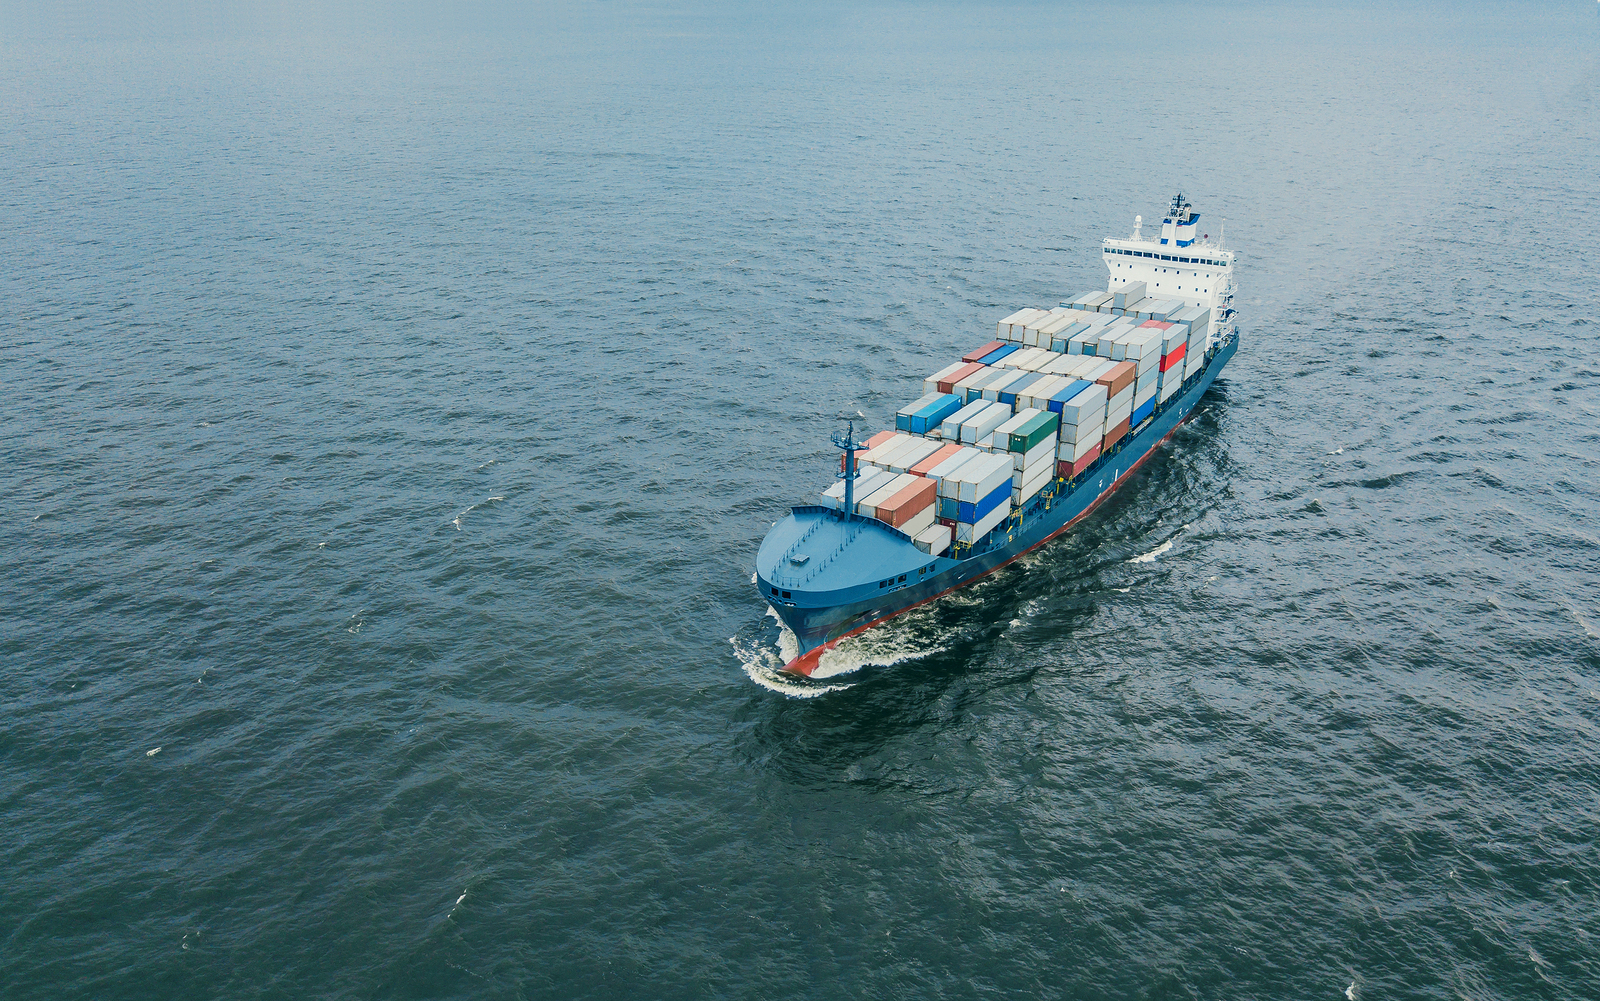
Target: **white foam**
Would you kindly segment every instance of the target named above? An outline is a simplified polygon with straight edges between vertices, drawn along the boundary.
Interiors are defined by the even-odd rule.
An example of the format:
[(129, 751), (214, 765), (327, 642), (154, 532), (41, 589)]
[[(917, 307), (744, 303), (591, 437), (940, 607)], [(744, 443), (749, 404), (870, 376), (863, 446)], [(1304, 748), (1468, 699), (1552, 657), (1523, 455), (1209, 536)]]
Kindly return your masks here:
[[(832, 692), (846, 690), (854, 685), (820, 685), (782, 672), (782, 668), (793, 657), (784, 657), (779, 649), (758, 640), (749, 640), (735, 636), (728, 638), (744, 672), (757, 685), (787, 697), (800, 698), (813, 698)], [(795, 643), (792, 632), (789, 632), (791, 649)]]
[(1164, 554), (1172, 549), (1176, 536), (1191, 527), (1185, 523), (1174, 536), (1150, 552), (1131, 558), (1125, 562), (1132, 563), (1150, 563), (1155, 561), (1157, 557)]
[(825, 679), (853, 673), (869, 666), (885, 667), (942, 653), (945, 647), (926, 645), (895, 623), (876, 627), (842, 641), (819, 658), (818, 666), (811, 674), (812, 679)]
[(1157, 557), (1171, 550), (1173, 546), (1173, 540), (1169, 539), (1154, 550), (1127, 560), (1128, 563), (1150, 563), (1155, 561)]
[(163, 748), (159, 746), (145, 752), (147, 757), (152, 757), (159, 753)]

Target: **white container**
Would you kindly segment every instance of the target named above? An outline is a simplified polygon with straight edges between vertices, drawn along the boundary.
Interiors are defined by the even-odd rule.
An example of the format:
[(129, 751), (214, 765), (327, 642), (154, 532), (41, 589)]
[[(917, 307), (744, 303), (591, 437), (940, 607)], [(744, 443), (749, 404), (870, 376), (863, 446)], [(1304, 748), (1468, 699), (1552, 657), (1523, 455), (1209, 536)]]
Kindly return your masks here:
[(1056, 455), (1060, 461), (1075, 462), (1090, 452), (1104, 440), (1103, 426), (1096, 426), (1088, 433), (1084, 433), (1075, 441), (1062, 441), (1058, 447)]
[(1007, 387), (1030, 377), (1032, 373), (1021, 369), (1009, 368), (1004, 370), (1002, 376), (988, 381), (981, 386), (984, 401), (999, 402), (999, 396)]
[(1014, 472), (1032, 469), (1041, 461), (1050, 461), (1054, 459), (1057, 447), (1057, 440), (1054, 435), (1041, 441), (1026, 453), (1011, 452), (1013, 468)]
[(1131, 417), (1132, 409), (1131, 400), (1116, 410), (1108, 412), (1105, 424), (1105, 433), (1109, 434), (1121, 423)]
[(986, 453), (963, 467), (957, 476), (959, 487), (956, 496), (958, 500), (974, 504), (984, 499), (998, 487), (1009, 480), (1012, 471), (1009, 454)]
[(996, 427), (1010, 417), (1012, 412), (1010, 406), (998, 403), (989, 403), (987, 409), (960, 425), (960, 439), (962, 443), (974, 443), (993, 432)]
[(923, 385), (924, 395), (934, 394), (938, 392), (938, 384), (951, 374), (965, 367), (967, 363), (957, 362), (935, 373), (924, 380)]
[(1014, 342), (1021, 341), (1027, 322), (1047, 312), (1036, 308), (1028, 308), (1017, 311), (999, 322), (997, 326), (997, 339)]
[[(1158, 389), (1157, 398), (1159, 402), (1164, 403), (1177, 393), (1182, 387), (1182, 380), (1178, 376), (1168, 380)], [(1178, 372), (1176, 368), (1171, 370), (1166, 374), (1176, 376)]]
[(1159, 372), (1158, 368), (1152, 367), (1145, 372), (1137, 376), (1135, 383), (1135, 394), (1136, 402), (1152, 395), (1157, 387)]
[(1055, 465), (1053, 456), (1050, 461), (1041, 466), (1037, 472), (1030, 472), (1031, 478), (1013, 486), (1012, 502), (1014, 506), (1020, 507), (1030, 500), (1052, 481)]
[(1051, 395), (1071, 384), (1072, 379), (1064, 376), (1053, 376), (1046, 379), (1029, 387), (1026, 395), (1017, 397), (1017, 404), (1019, 408), (1044, 410), (1048, 408), (1047, 404)]
[(917, 436), (897, 431), (894, 435), (877, 446), (864, 452), (857, 454), (858, 462), (867, 462), (881, 465), (881, 460), (896, 450), (903, 447)]
[(936, 502), (928, 505), (908, 519), (898, 530), (914, 538), (920, 533), (933, 526), (936, 520), (937, 506)]
[(935, 480), (937, 495), (945, 497), (959, 497), (960, 470), (968, 463), (986, 453), (974, 448), (963, 447), (960, 451), (934, 468), (929, 474), (929, 478)]
[(942, 442), (919, 437), (916, 443), (898, 452), (888, 460), (887, 465), (890, 470), (897, 473), (908, 472), (912, 467), (943, 447)]
[(953, 531), (948, 525), (935, 524), (914, 536), (914, 544), (925, 553), (934, 556), (940, 555), (948, 549), (953, 537)]
[(1109, 398), (1107, 405), (1107, 428), (1115, 426), (1115, 421), (1111, 420), (1111, 415), (1125, 408), (1131, 408), (1133, 398), (1135, 391), (1134, 385), (1130, 384), (1117, 394)]
[(946, 441), (959, 441), (959, 426), (985, 409), (988, 401), (979, 399), (968, 403), (941, 423), (940, 430)]
[(918, 482), (921, 478), (908, 474), (898, 474), (892, 476), (890, 480), (857, 502), (857, 513), (867, 517), (876, 517), (876, 506), (886, 502), (906, 487)]
[(1062, 405), (1061, 420), (1063, 425), (1078, 425), (1099, 423), (1103, 420), (1108, 400), (1106, 386), (1096, 383), (1087, 387)]

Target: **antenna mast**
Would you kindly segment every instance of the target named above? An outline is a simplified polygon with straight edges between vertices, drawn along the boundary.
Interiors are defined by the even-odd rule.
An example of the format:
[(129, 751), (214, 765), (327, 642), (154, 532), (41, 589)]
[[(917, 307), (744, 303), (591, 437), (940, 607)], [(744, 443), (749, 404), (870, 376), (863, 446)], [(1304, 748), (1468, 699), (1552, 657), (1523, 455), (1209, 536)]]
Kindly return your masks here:
[(845, 483), (844, 502), (844, 513), (847, 519), (854, 515), (854, 482), (859, 477), (855, 453), (866, 448), (863, 444), (856, 440), (854, 434), (854, 417), (845, 417), (837, 418), (846, 422), (847, 426), (845, 432), (834, 434), (831, 438), (832, 444), (846, 453), (843, 477)]

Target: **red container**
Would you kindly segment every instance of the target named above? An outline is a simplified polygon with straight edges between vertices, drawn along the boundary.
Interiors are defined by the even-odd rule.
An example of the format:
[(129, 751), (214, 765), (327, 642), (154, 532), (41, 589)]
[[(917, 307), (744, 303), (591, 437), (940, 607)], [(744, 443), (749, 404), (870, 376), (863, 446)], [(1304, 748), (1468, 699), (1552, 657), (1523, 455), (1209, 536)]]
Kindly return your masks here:
[(974, 363), (969, 363), (948, 376), (945, 380), (938, 382), (937, 387), (939, 392), (947, 394), (952, 392), (954, 384), (984, 368), (984, 366)]
[(1163, 373), (1181, 364), (1185, 355), (1186, 344), (1180, 344), (1174, 350), (1163, 358), (1160, 364), (1160, 371)]
[(934, 503), (937, 498), (935, 482), (925, 478), (919, 478), (917, 482), (907, 486), (876, 507), (877, 518), (897, 528), (906, 524), (915, 516)]
[(961, 446), (955, 443), (945, 445), (926, 458), (909, 468), (908, 472), (918, 476), (926, 476), (936, 467), (959, 451)]
[(996, 350), (1005, 346), (1004, 342), (995, 340), (963, 356), (960, 360), (965, 363), (972, 363), (977, 361)]
[(1098, 444), (1089, 449), (1090, 451), (1070, 465), (1070, 476), (1076, 476), (1080, 474), (1100, 455), (1102, 446)]
[(1174, 325), (1169, 322), (1149, 320), (1138, 325), (1143, 328), (1153, 328), (1165, 331)]

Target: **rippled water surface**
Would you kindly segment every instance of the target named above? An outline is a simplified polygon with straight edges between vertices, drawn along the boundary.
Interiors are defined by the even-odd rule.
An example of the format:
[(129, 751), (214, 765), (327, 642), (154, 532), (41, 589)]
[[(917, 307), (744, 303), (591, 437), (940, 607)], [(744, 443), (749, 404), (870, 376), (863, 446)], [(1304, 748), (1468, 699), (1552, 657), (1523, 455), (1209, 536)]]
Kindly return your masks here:
[[(1083, 7), (592, 7), (335, 17), (290, 9), (238, 23), (181, 12), (8, 13), (0, 63), (0, 540), (0, 997), (1574, 998), (1600, 996), (1600, 314), (1593, 220), (1600, 215), (1600, 19), (1580, 3), (1500, 7)], [(828, 483), (830, 415), (858, 408), (881, 428), (930, 371), (985, 340), (998, 316), (1103, 284), (1097, 242), (1157, 213), (1180, 185), (1239, 256), (1242, 349), (1191, 421), (1094, 518), (1002, 573), (844, 645), (809, 685), (779, 680), (782, 638), (749, 579), (768, 525)]]

